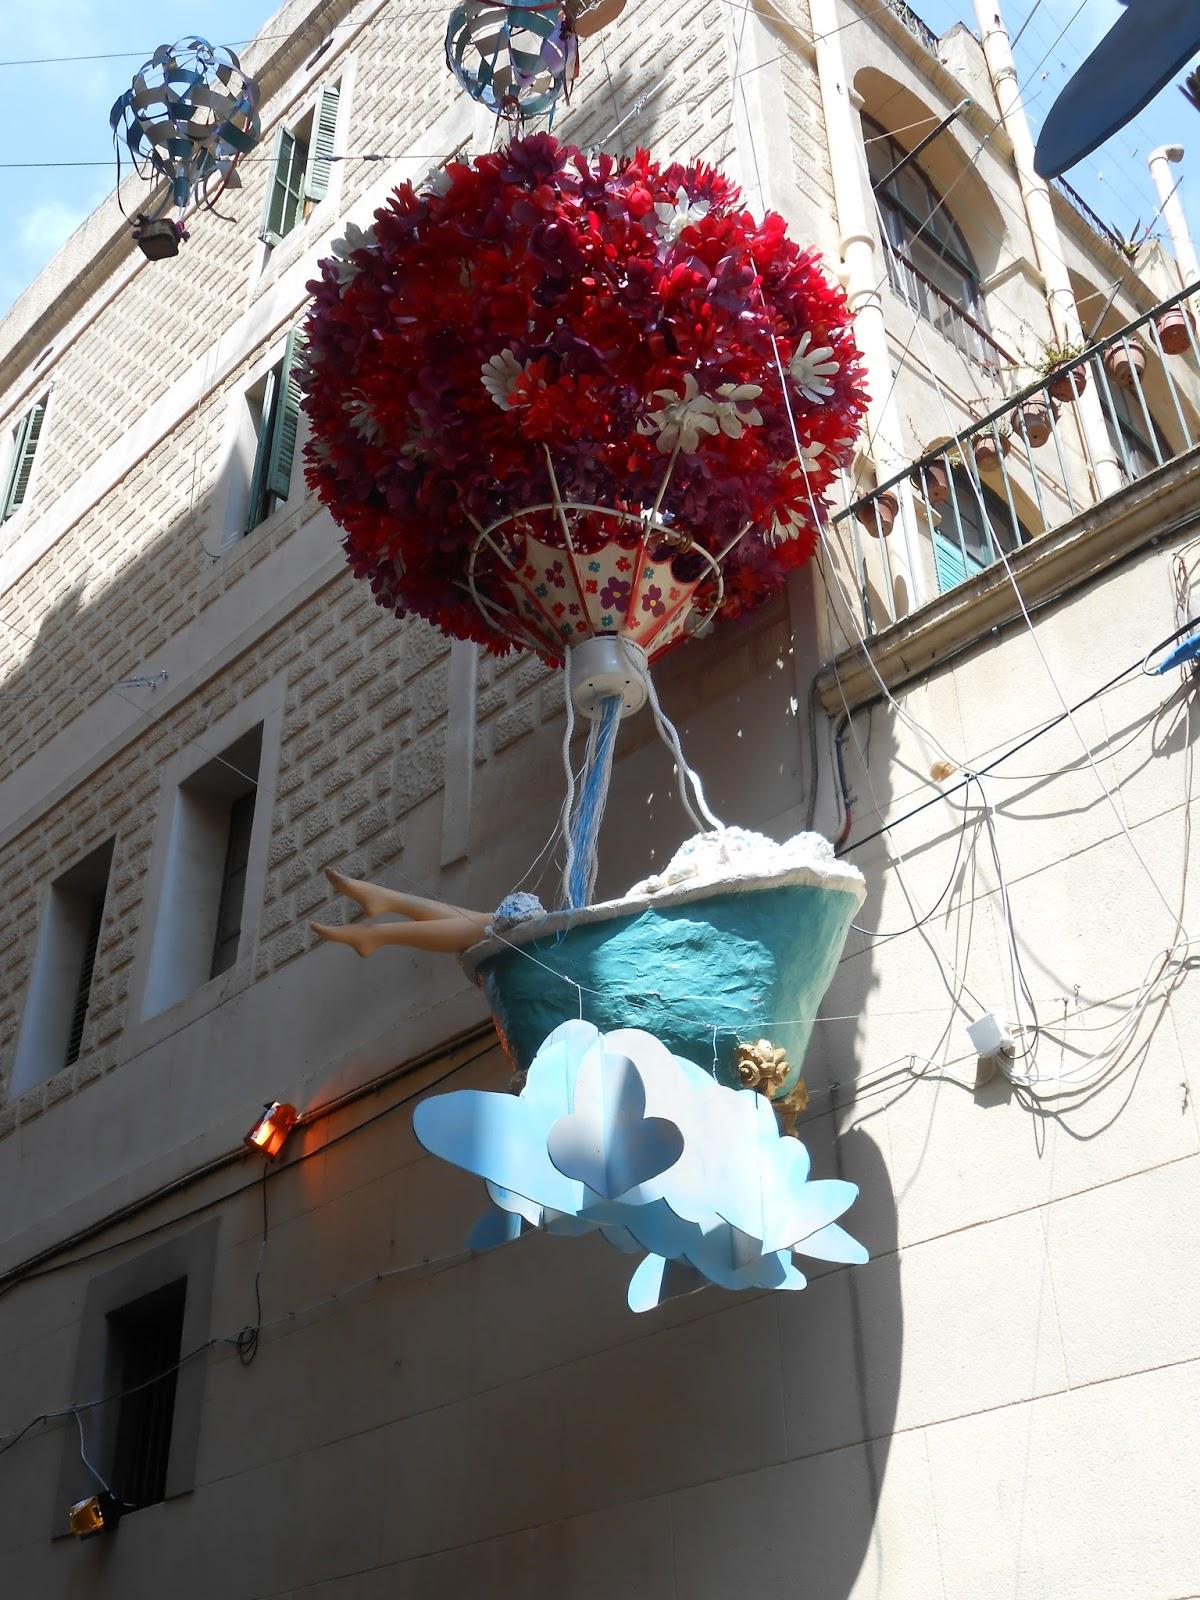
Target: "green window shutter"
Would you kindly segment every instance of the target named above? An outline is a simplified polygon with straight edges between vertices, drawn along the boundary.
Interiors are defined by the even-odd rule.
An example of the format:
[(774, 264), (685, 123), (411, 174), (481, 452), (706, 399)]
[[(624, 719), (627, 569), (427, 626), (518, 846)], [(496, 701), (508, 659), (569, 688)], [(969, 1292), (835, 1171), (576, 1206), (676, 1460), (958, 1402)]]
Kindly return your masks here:
[(294, 227), (300, 200), (300, 194), (296, 171), (297, 163), (296, 138), (282, 127), (277, 130), (269, 171), (261, 235), (266, 242), (276, 245)]
[(336, 133), (340, 90), (336, 84), (322, 88), (313, 116), (312, 134), (304, 180), (304, 194), (306, 199), (316, 202), (324, 198), (328, 192)]
[(297, 372), (298, 359), (305, 347), (298, 329), (289, 333), (279, 373), (279, 392), (273, 420), (272, 435), (267, 467), (266, 487), (268, 492), (286, 501), (289, 493), (299, 422), (301, 395)]
[(983, 570), (983, 566), (968, 553), (965, 562), (962, 551), (957, 541), (949, 539), (936, 530), (933, 534), (933, 549), (939, 592), (943, 593), (957, 586), (976, 573)]
[(9, 518), (24, 502), (32, 472), (46, 407), (45, 402), (39, 402), (22, 418), (15, 435), (13, 455), (6, 485), (0, 521)]
[(278, 373), (273, 369), (267, 376), (265, 388), (244, 531), (248, 533), (264, 519), (267, 513), (266, 498), (266, 483), (268, 462), (271, 454), (278, 383)]

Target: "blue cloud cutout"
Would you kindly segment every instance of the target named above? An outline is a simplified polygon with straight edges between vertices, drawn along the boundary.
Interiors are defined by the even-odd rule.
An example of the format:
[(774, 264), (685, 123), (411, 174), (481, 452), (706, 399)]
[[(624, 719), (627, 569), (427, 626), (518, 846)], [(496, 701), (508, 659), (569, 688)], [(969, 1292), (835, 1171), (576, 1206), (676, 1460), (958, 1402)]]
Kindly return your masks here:
[(515, 1238), (526, 1225), (569, 1235), (597, 1229), (618, 1250), (648, 1252), (629, 1285), (630, 1308), (640, 1311), (709, 1282), (731, 1289), (758, 1287), (801, 1290), (808, 1280), (792, 1261), (793, 1253), (834, 1262), (864, 1262), (868, 1254), (836, 1221), (855, 1200), (857, 1187), (841, 1180), (811, 1180), (808, 1153), (799, 1141), (781, 1136), (775, 1116), (764, 1096), (728, 1088), (642, 1030), (622, 1029), (603, 1035), (590, 1023), (572, 1020), (553, 1031), (536, 1054), (520, 1097), (464, 1090), (423, 1101), (413, 1115), (417, 1138), (432, 1153), (484, 1178), (497, 1210), (482, 1218), (470, 1235), (471, 1248), (485, 1248)]

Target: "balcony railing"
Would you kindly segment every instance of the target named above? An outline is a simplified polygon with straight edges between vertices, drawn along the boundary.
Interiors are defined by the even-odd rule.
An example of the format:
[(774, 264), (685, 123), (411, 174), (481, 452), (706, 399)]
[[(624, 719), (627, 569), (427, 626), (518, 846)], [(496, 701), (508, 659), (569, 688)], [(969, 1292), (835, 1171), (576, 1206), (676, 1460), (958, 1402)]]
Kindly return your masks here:
[[(970, 421), (865, 495), (854, 498), (832, 518), (832, 536), (842, 561), (852, 564), (864, 632), (869, 634), (897, 620), (896, 589), (889, 546), (895, 547), (908, 517), (907, 560), (919, 559), (918, 584), (932, 593), (951, 589), (1026, 544), (1194, 447), (1200, 439), (1200, 337), (1186, 301), (1200, 293), (1200, 282), (1162, 303), (1018, 392), (985, 415)], [(1078, 414), (1078, 401), (1090, 384), (1099, 398), (1106, 436), (1094, 437)]]
[(889, 280), (893, 288), (910, 307), (932, 324), (969, 360), (994, 378), (1017, 367), (1016, 359), (997, 342), (980, 321), (938, 286), (899, 249), (885, 238)]
[(938, 52), (939, 39), (937, 34), (919, 17), (915, 11), (902, 0), (886, 0), (887, 7), (899, 18), (904, 25), (935, 57)]

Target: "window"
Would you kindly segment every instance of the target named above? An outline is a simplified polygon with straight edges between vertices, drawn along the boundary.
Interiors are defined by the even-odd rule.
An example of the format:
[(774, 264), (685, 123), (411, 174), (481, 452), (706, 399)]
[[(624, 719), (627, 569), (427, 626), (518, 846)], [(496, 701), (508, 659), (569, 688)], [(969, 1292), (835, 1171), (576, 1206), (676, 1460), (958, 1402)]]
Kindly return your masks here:
[(20, 420), (12, 434), (12, 451), (6, 477), (2, 502), (0, 502), (0, 522), (8, 520), (24, 503), (27, 495), (37, 450), (43, 426), (47, 403), (44, 399), (33, 406)]
[(268, 245), (277, 245), (303, 221), (328, 191), (336, 134), (340, 87), (336, 83), (322, 89), (315, 104), (300, 121), (290, 129), (281, 127), (277, 132), (270, 166), (261, 236)]
[[(211, 1337), (212, 1292), (220, 1219), (212, 1218), (94, 1276), (88, 1281), (78, 1324), (75, 1370), (67, 1392), (80, 1397), (120, 1396), (80, 1413), (88, 1458), (121, 1498), (138, 1508), (183, 1494), (193, 1489), (208, 1361), (190, 1356), (204, 1350)], [(81, 1458), (79, 1430), (74, 1423), (64, 1429), (52, 1528), (55, 1537), (67, 1534), (66, 1507), (97, 1490), (97, 1483)]]
[[(879, 210), (890, 284), (895, 292), (967, 354), (987, 365), (993, 361), (978, 332), (987, 333), (986, 315), (979, 287), (979, 276), (971, 252), (939, 193), (916, 162), (911, 160), (899, 173), (889, 176), (908, 152), (876, 123), (864, 116), (862, 120), (869, 173)], [(979, 326), (972, 338), (971, 323)], [(971, 319), (964, 329), (963, 318)]]
[(251, 791), (234, 800), (230, 809), (226, 856), (218, 909), (216, 938), (211, 975), (215, 977), (235, 965), (239, 948), (246, 876), (255, 806), (255, 793)]
[(79, 1059), (91, 998), (114, 844), (111, 838), (52, 883), (47, 900), (30, 980), (13, 1073), (13, 1093), (22, 1093)]
[(115, 1494), (133, 1509), (156, 1503), (165, 1498), (187, 1287), (187, 1278), (180, 1278), (108, 1314), (108, 1325), (119, 1395), (114, 1454), (109, 1479)]
[(260, 723), (186, 778), (177, 789), (166, 858), (162, 894), (150, 954), (142, 1016), (155, 1015), (231, 969), (246, 952), (243, 929), (246, 912), (246, 885), (254, 829), (263, 729)]
[[(1110, 380), (1102, 397), (1105, 419), (1110, 439), (1127, 482), (1135, 481), (1172, 457), (1174, 452), (1166, 441), (1153, 417), (1136, 392), (1124, 388)], [(1153, 432), (1154, 444), (1148, 435)]]
[(941, 526), (933, 531), (932, 540), (939, 593), (951, 589), (998, 560), (1000, 548), (1008, 555), (1031, 539), (1029, 532), (1010, 507), (1006, 499), (984, 484), (979, 484), (978, 491), (966, 471), (960, 467), (951, 471), (951, 497), (941, 508)]
[(246, 396), (256, 441), (255, 454), (243, 532), (249, 532), (262, 523), (289, 494), (298, 432), (301, 400), (297, 366), (304, 344), (297, 329), (288, 335), (282, 358)]

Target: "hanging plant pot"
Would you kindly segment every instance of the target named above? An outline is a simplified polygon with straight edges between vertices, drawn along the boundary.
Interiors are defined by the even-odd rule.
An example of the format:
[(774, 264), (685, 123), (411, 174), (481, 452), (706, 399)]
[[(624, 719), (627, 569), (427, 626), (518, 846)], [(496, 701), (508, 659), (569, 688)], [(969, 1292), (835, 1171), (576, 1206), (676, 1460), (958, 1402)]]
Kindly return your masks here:
[(1140, 382), (1145, 371), (1146, 359), (1145, 347), (1135, 339), (1127, 339), (1107, 349), (1103, 358), (1104, 368), (1111, 382), (1124, 389), (1132, 389), (1136, 382)]
[(943, 462), (935, 461), (913, 471), (910, 476), (910, 480), (931, 505), (943, 505), (949, 500), (951, 491), (948, 467)]
[(858, 519), (867, 532), (874, 538), (886, 537), (890, 533), (898, 513), (899, 505), (897, 496), (892, 491), (883, 491), (861, 507), (858, 513)]
[(1019, 403), (1010, 416), (1014, 433), (1026, 440), (1030, 448), (1040, 448), (1049, 440), (1052, 430), (1052, 421), (1056, 411), (1055, 403), (1048, 395), (1034, 394)]
[(1073, 367), (1052, 369), (1048, 379), (1047, 388), (1052, 399), (1060, 404), (1073, 403), (1075, 399), (1083, 393), (1087, 384), (1087, 372), (1084, 366), (1078, 365)]
[(999, 469), (1002, 457), (1008, 452), (1010, 445), (1010, 435), (998, 430), (985, 431), (971, 440), (972, 453), (977, 470), (984, 473), (994, 472)]
[(1182, 304), (1177, 304), (1159, 315), (1155, 320), (1155, 327), (1162, 351), (1169, 355), (1186, 354), (1191, 346), (1190, 331), (1193, 325), (1191, 316)]

